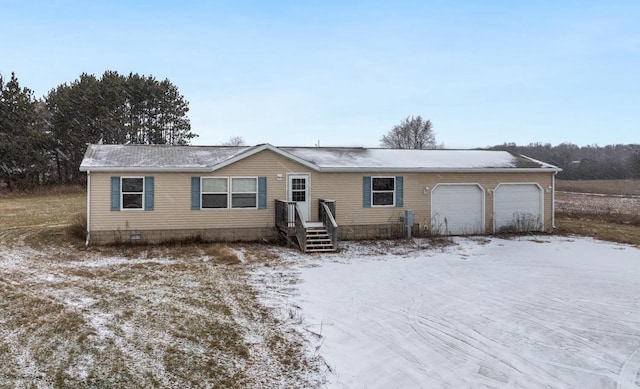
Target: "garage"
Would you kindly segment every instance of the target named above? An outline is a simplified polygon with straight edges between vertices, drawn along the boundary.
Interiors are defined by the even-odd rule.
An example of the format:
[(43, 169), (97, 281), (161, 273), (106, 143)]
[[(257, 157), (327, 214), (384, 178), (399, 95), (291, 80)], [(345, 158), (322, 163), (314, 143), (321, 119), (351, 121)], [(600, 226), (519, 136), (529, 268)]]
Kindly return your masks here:
[(543, 227), (543, 190), (538, 184), (530, 183), (502, 183), (495, 189), (494, 196), (494, 232), (515, 232), (542, 231)]
[(432, 192), (431, 199), (431, 230), (433, 234), (440, 235), (456, 235), (479, 234), (484, 233), (484, 191), (478, 184), (437, 184)]

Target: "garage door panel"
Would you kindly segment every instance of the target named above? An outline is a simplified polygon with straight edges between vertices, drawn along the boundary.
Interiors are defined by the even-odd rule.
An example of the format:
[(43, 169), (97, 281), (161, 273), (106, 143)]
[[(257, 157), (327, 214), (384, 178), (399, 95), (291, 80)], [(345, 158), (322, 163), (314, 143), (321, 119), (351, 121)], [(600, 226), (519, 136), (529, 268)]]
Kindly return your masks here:
[(434, 234), (449, 235), (462, 235), (483, 233), (484, 221), (483, 215), (484, 203), (484, 193), (480, 187), (476, 185), (439, 185), (432, 191), (432, 201), (431, 205), (432, 215), (432, 231)]
[(502, 184), (494, 191), (494, 220), (496, 232), (505, 231), (518, 231), (522, 232), (531, 231), (541, 231), (543, 228), (543, 201), (542, 190), (538, 185), (532, 184)]

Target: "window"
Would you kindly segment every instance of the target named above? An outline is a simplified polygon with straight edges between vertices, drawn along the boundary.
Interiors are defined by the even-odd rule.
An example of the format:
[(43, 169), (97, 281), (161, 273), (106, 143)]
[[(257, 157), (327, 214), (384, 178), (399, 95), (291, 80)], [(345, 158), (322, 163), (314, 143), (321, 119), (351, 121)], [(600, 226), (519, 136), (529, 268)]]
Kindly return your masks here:
[(121, 206), (123, 210), (128, 210), (143, 209), (144, 189), (144, 177), (121, 177)]
[(372, 177), (371, 187), (372, 205), (375, 206), (394, 206), (395, 182), (395, 177)]
[(297, 202), (306, 202), (306, 178), (291, 178), (291, 193), (292, 201)]
[(252, 208), (258, 208), (258, 178), (249, 178), (242, 177), (232, 178), (229, 184), (229, 178), (225, 177), (201, 177), (201, 209)]
[(228, 208), (228, 178), (207, 177), (202, 179), (201, 184), (202, 208)]
[(231, 193), (231, 208), (257, 208), (257, 195), (258, 189), (257, 178), (232, 178)]

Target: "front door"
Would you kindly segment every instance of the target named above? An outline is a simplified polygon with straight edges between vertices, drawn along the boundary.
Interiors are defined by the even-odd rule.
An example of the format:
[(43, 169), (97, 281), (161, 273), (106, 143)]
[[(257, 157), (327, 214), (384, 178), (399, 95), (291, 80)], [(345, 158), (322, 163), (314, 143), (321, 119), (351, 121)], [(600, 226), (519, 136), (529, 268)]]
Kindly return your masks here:
[(309, 221), (310, 204), (309, 195), (309, 174), (290, 174), (288, 177), (288, 201), (296, 202), (299, 208), (304, 221)]

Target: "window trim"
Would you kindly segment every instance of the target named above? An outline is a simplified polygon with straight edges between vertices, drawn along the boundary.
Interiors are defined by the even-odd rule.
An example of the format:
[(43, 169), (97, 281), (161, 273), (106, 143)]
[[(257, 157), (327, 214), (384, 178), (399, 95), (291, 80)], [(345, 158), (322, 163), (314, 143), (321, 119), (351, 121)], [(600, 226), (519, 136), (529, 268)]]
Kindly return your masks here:
[[(260, 189), (258, 176), (200, 176), (200, 210), (210, 211), (213, 210), (250, 210), (259, 209), (259, 199)], [(202, 196), (205, 194), (223, 194), (227, 195), (226, 207), (213, 208), (203, 207), (204, 202)], [(227, 188), (226, 192), (205, 192), (203, 182), (204, 179), (214, 179), (212, 178), (221, 179), (225, 179), (227, 184)], [(233, 192), (233, 179), (254, 179), (256, 190), (253, 192)], [(255, 205), (252, 207), (233, 207), (233, 194), (255, 194)]]
[[(229, 178), (231, 183), (228, 187), (229, 195), (229, 199), (228, 203), (229, 209), (259, 209), (259, 198), (258, 200), (259, 192), (259, 181), (257, 176), (231, 176)], [(255, 194), (255, 206), (251, 207), (233, 207), (233, 193), (238, 194)], [(255, 192), (233, 192), (233, 179), (253, 179), (255, 182)]]
[[(145, 176), (120, 176), (120, 210), (123, 211), (145, 211)], [(142, 179), (142, 192), (124, 192), (124, 188), (123, 181), (125, 179)], [(141, 196), (141, 208), (124, 208), (124, 194), (135, 194)]]
[[(371, 193), (370, 195), (371, 207), (382, 207), (380, 208), (389, 207), (396, 207), (396, 190), (397, 186), (396, 181), (396, 176), (371, 176)], [(374, 190), (374, 179), (393, 179), (393, 188), (389, 190)], [(393, 200), (391, 204), (387, 204), (377, 205), (374, 202), (374, 193), (391, 193)]]
[[(200, 179), (200, 210), (211, 211), (209, 210), (214, 210), (229, 209), (230, 201), (229, 192), (230, 188), (229, 181), (229, 177), (219, 176), (201, 176)], [(204, 207), (204, 202), (202, 196), (205, 194), (226, 194), (227, 196), (226, 207)], [(204, 188), (203, 181), (205, 179), (225, 179), (227, 184), (226, 183), (227, 190), (224, 192), (206, 192), (202, 189)]]

